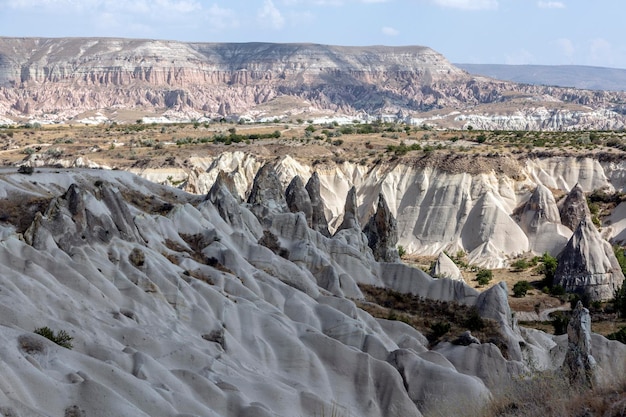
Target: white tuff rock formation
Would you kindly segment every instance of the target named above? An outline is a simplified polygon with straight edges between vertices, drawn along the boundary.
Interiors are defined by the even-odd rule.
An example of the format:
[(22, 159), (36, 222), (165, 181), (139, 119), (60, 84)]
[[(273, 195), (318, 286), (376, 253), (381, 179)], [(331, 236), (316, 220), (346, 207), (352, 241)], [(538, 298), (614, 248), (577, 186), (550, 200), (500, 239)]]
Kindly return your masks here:
[(580, 223), (565, 247), (558, 257), (558, 264), (553, 283), (561, 286), (570, 292), (576, 292), (585, 294), (592, 300), (608, 300), (614, 297), (615, 291), (623, 284), (624, 276), (610, 244), (602, 238), (589, 217), (585, 217)]
[[(74, 415), (174, 416), (193, 415), (229, 417), (252, 416), (317, 416), (334, 412), (371, 417), (417, 416), (462, 404), (465, 410), (485, 403), (499, 383), (530, 372), (523, 356), (530, 352), (542, 369), (557, 369), (562, 363), (563, 339), (538, 332), (524, 332), (512, 321), (504, 287), (497, 286), (481, 294), (459, 281), (432, 278), (422, 271), (399, 263), (379, 263), (361, 247), (360, 229), (346, 229), (331, 239), (308, 227), (304, 214), (270, 209), (258, 218), (231, 194), (230, 178), (221, 173), (206, 198), (155, 184), (121, 171), (45, 169), (28, 176), (4, 169), (0, 171), (0, 193), (4, 220), (0, 225), (0, 340), (4, 382), (0, 387), (2, 413), (23, 416)], [(430, 350), (424, 336), (404, 323), (373, 318), (352, 300), (362, 298), (358, 283), (384, 286), (432, 300), (453, 301), (478, 308), (481, 314), (499, 322), (504, 332), (501, 349), (490, 343), (472, 343), (467, 346), (443, 343)], [(594, 335), (591, 340), (599, 378), (612, 382), (623, 369), (626, 347)], [(43, 326), (72, 335), (73, 350), (66, 349), (32, 331)], [(269, 235), (276, 248), (257, 243)], [(267, 182), (258, 181), (258, 193), (265, 195)]]

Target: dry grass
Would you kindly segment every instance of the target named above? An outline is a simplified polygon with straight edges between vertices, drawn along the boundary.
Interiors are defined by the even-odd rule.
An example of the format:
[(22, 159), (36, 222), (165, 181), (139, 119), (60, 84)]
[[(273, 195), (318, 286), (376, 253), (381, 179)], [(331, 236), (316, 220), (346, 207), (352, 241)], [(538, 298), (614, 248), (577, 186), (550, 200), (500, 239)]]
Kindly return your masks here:
[(492, 342), (501, 350), (503, 356), (507, 357), (507, 349), (499, 325), (493, 320), (481, 318), (475, 307), (468, 306), (453, 302), (434, 301), (380, 287), (360, 285), (367, 302), (357, 302), (358, 306), (375, 317), (405, 322), (425, 335), (433, 346), (442, 341), (449, 341), (455, 343), (456, 339), (466, 330), (470, 330), (474, 336), (483, 342)]

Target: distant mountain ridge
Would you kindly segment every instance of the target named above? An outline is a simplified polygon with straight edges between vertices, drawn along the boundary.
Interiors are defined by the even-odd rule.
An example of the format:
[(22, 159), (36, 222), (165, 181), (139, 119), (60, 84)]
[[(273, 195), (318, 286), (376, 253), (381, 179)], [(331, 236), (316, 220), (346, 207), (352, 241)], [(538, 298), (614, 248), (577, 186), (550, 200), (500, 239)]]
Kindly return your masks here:
[(0, 38), (0, 125), (28, 120), (55, 123), (94, 117), (101, 121), (135, 121), (139, 117), (153, 117), (177, 121), (223, 118), (238, 120), (279, 120), (347, 117), (348, 119), (397, 121), (415, 125), (429, 124), (441, 128), (460, 128), (536, 130), (626, 129), (626, 93), (523, 84), (472, 75), (450, 63), (443, 55), (425, 46), (371, 46), (357, 47), (313, 44), (241, 43), (192, 43), (159, 40), (100, 38)]
[(474, 64), (456, 63), (454, 65), (470, 73), (512, 82), (563, 87), (570, 87), (582, 89), (614, 91), (626, 91), (626, 69), (575, 65), (515, 65), (493, 64)]

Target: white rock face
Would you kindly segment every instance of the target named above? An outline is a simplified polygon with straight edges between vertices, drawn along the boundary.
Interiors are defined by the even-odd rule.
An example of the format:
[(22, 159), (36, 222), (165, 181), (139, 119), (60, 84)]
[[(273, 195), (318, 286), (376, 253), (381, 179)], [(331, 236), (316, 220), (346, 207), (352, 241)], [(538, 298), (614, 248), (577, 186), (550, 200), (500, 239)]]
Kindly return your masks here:
[(430, 272), (431, 276), (435, 277), (444, 278), (448, 278), (461, 281), (465, 281), (460, 270), (454, 262), (443, 252), (441, 252), (438, 257)]
[[(0, 232), (0, 334), (3, 380), (0, 386), (2, 413), (9, 415), (180, 416), (187, 415), (231, 417), (247, 416), (276, 417), (331, 415), (337, 413), (370, 417), (417, 416), (472, 399), (472, 405), (483, 405), (497, 381), (520, 377), (530, 370), (524, 362), (522, 349), (533, 349), (547, 369), (555, 369), (563, 362), (549, 361), (552, 337), (542, 334), (525, 339), (511, 318), (505, 287), (497, 286), (481, 294), (459, 281), (432, 278), (422, 271), (399, 263), (377, 263), (370, 252), (361, 250), (358, 229), (347, 229), (331, 239), (309, 228), (303, 213), (269, 212), (261, 220), (231, 194), (230, 178), (224, 173), (206, 198), (149, 182), (123, 171), (43, 170), (30, 176), (0, 169), (0, 196), (18, 201), (35, 196), (50, 202), (41, 212), (7, 211), (8, 219), (20, 218)], [(453, 301), (472, 306), (502, 325), (509, 358), (504, 357), (495, 345), (441, 346), (430, 352), (424, 335), (402, 323), (373, 318), (352, 300), (362, 298), (358, 283), (385, 286), (433, 300)], [(73, 350), (63, 348), (32, 331), (43, 326), (66, 331), (73, 337)], [(600, 370), (618, 365), (619, 347), (605, 343), (596, 356)], [(268, 233), (273, 240), (260, 244)], [(609, 380), (614, 376), (608, 371), (602, 375)]]
[(610, 244), (603, 239), (589, 218), (585, 218), (581, 222), (564, 249), (558, 257), (559, 263), (555, 274), (554, 283), (563, 287), (568, 291), (573, 292), (583, 293), (589, 296), (591, 300), (608, 300), (614, 297), (615, 291), (623, 284), (624, 276)]
[[(354, 186), (356, 190), (359, 223), (364, 225), (375, 210), (379, 193), (383, 194), (391, 213), (397, 219), (399, 243), (411, 254), (435, 255), (444, 250), (454, 253), (461, 250), (471, 253), (470, 261), (486, 267), (504, 267), (517, 254), (528, 251), (539, 254), (547, 252), (557, 255), (573, 232), (562, 225), (554, 210), (554, 200), (550, 188), (568, 193), (578, 183), (584, 193), (601, 188), (609, 192), (626, 187), (626, 162), (601, 162), (592, 158), (557, 157), (517, 161), (505, 160), (485, 161), (493, 171), (471, 173), (472, 163), (462, 173), (429, 166), (390, 165), (380, 164), (369, 170), (363, 166), (346, 162), (340, 165), (308, 167), (292, 157), (286, 157), (275, 163), (275, 169), (284, 188), (298, 174), (305, 183), (316, 169), (320, 183), (320, 194), (323, 200), (331, 233), (335, 231), (343, 221), (344, 207), (349, 189)], [(264, 163), (263, 158), (237, 151), (224, 153), (214, 159), (195, 158), (193, 162), (198, 168), (180, 175), (186, 177), (189, 191), (203, 193), (208, 191), (220, 170), (232, 173), (239, 194), (245, 198), (250, 191), (255, 174)], [(626, 228), (620, 208), (604, 227), (603, 236), (607, 239), (624, 236)], [(510, 173), (494, 172), (503, 163), (514, 167)], [(528, 207), (524, 208), (536, 189), (538, 193)], [(139, 173), (144, 177), (153, 178), (150, 170)]]
[(562, 224), (558, 208), (553, 195), (548, 188), (541, 184), (539, 184), (522, 209), (519, 222), (520, 226), (529, 239), (529, 246), (534, 253), (539, 254), (548, 253), (554, 256), (558, 255), (565, 246), (572, 234), (571, 230)]

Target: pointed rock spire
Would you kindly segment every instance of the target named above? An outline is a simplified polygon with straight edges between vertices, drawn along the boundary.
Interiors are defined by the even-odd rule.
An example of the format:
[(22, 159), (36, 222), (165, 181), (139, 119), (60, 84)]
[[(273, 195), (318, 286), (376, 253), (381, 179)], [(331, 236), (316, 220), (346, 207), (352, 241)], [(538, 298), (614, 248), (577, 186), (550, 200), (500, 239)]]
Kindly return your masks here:
[(324, 204), (322, 199), (320, 190), (321, 186), (319, 177), (316, 171), (314, 172), (307, 183), (305, 188), (308, 193), (311, 203), (312, 210), (311, 217), (311, 228), (317, 231), (326, 237), (330, 237), (330, 233), (328, 227), (328, 223), (324, 213)]
[(289, 211), (287, 205), (281, 183), (273, 166), (268, 162), (256, 174), (250, 194), (248, 198), (248, 202), (251, 206), (252, 211), (262, 223), (266, 221), (268, 215), (280, 213), (285, 213)]
[(346, 229), (356, 229), (360, 230), (361, 228), (360, 224), (358, 220), (358, 210), (356, 193), (356, 189), (353, 185), (348, 192), (346, 199), (346, 202), (344, 208), (344, 216), (341, 225), (337, 228), (337, 232)]
[(567, 327), (568, 343), (568, 348), (563, 364), (563, 368), (568, 375), (572, 383), (590, 386), (593, 384), (594, 377), (593, 373), (596, 362), (592, 355), (591, 326), (591, 318), (588, 309), (584, 308), (580, 300), (572, 311), (572, 315)]
[(240, 201), (234, 182), (230, 176), (221, 169), (214, 183), (204, 201), (210, 201), (217, 209), (223, 220), (230, 225), (235, 227), (239, 227), (243, 226), (243, 222), (241, 213), (241, 209), (239, 205)]
[(564, 287), (566, 291), (583, 293), (589, 296), (591, 300), (606, 300), (612, 298), (616, 289), (620, 287), (624, 280), (624, 276), (610, 244), (602, 238), (588, 216), (581, 221), (564, 249), (558, 257), (558, 266), (555, 273), (554, 284)]
[(308, 226), (312, 228), (312, 206), (310, 197), (304, 185), (300, 176), (296, 175), (292, 180), (288, 186), (285, 194), (287, 206), (291, 212), (296, 213), (300, 212), (304, 213)]
[(558, 207), (551, 191), (540, 183), (535, 189), (531, 196), (521, 209), (519, 216), (519, 225), (528, 237), (530, 246), (533, 251), (540, 254), (547, 252), (554, 256), (558, 255), (565, 246), (573, 232), (562, 224)]
[(585, 218), (590, 216), (590, 213), (584, 193), (580, 185), (577, 183), (570, 191), (560, 207), (560, 215), (562, 224), (568, 227), (573, 231), (576, 230), (580, 222)]
[(368, 244), (372, 251), (376, 260), (380, 262), (398, 262), (400, 259), (396, 247), (398, 239), (397, 223), (388, 206), (382, 192), (379, 197), (376, 213), (370, 218), (363, 231), (368, 239)]
[(430, 275), (434, 277), (454, 279), (454, 280), (465, 281), (460, 270), (454, 262), (442, 251), (439, 255), (436, 261), (431, 268)]

